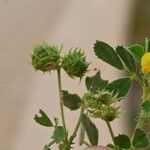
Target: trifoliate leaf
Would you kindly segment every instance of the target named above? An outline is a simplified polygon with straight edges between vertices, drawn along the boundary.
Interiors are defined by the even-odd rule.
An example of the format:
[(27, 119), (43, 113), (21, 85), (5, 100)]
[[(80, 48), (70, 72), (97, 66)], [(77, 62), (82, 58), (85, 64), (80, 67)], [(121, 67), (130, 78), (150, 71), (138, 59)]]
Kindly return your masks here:
[(85, 79), (87, 89), (92, 92), (94, 93), (97, 92), (98, 89), (103, 89), (108, 83), (108, 81), (107, 80), (103, 80), (101, 77), (100, 72), (99, 70), (94, 76), (90, 77), (86, 77), (86, 81)]
[(120, 148), (125, 149), (129, 149), (131, 145), (130, 142), (130, 140), (128, 136), (124, 134), (116, 136), (114, 140), (116, 145), (118, 145)]
[(55, 141), (56, 143), (60, 143), (65, 137), (65, 130), (62, 126), (58, 126), (55, 130), (53, 134), (53, 137), (52, 137)]
[(89, 117), (87, 117), (84, 113), (81, 118), (82, 122), (88, 137), (91, 144), (92, 145), (97, 145), (98, 143), (98, 137), (99, 139), (98, 131), (96, 127), (92, 121), (91, 121)]
[(143, 102), (141, 106), (144, 112), (150, 112), (150, 100), (147, 100)]
[(110, 83), (106, 86), (106, 89), (110, 91), (111, 93), (111, 91), (115, 94), (113, 95), (118, 94), (118, 98), (125, 97), (126, 95), (129, 91), (131, 87), (131, 83), (132, 83), (130, 79), (131, 78), (125, 77), (127, 78), (123, 78), (115, 80)]
[(125, 48), (122, 46), (118, 46), (116, 49), (116, 51), (126, 66), (130, 72), (135, 73), (136, 71), (136, 65), (135, 60), (131, 53)]
[(40, 109), (39, 111), (39, 115), (36, 114), (34, 118), (35, 121), (39, 124), (43, 126), (50, 127), (54, 126), (53, 125), (51, 121), (48, 117), (45, 112)]
[(134, 133), (133, 142), (132, 140), (132, 145), (136, 148), (144, 148), (148, 146), (149, 144), (149, 139), (147, 135), (144, 131), (145, 130), (143, 130), (139, 128), (137, 128)]
[(96, 41), (96, 43), (94, 45), (94, 51), (98, 58), (118, 69), (122, 70), (123, 68), (122, 62), (121, 61), (119, 57), (116, 53), (114, 49), (106, 43), (105, 43), (101, 41)]
[(71, 110), (76, 110), (81, 107), (80, 106), (80, 105), (82, 101), (80, 97), (76, 94), (71, 94), (67, 92), (69, 91), (62, 91), (63, 95), (62, 99), (65, 106)]
[(142, 45), (136, 44), (134, 45), (132, 45), (132, 46), (128, 48), (131, 53), (137, 62), (140, 63), (141, 59), (141, 58), (144, 54), (144, 47), (143, 49)]

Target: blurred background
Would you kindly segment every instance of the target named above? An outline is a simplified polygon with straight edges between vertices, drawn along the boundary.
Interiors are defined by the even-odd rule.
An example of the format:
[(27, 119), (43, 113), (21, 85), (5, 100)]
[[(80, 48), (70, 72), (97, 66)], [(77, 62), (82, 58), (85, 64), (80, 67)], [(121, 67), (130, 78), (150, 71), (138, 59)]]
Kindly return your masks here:
[[(63, 44), (63, 53), (64, 53), (73, 47), (80, 47), (84, 50), (88, 60), (93, 62), (90, 67), (91, 71), (87, 74), (92, 76), (95, 72), (93, 68), (98, 67), (102, 71), (102, 78), (112, 80), (122, 75), (119, 71), (96, 59), (93, 53), (93, 45), (96, 39), (107, 42), (111, 45), (115, 46), (121, 44), (130, 44), (144, 41), (145, 37), (149, 37), (150, 29), (150, 0), (86, 0), (17, 0), (0, 0), (0, 71), (0, 136), (0, 150), (42, 150), (44, 145), (48, 143), (51, 136), (51, 132), (49, 129), (42, 127), (35, 123), (33, 119), (34, 114), (38, 112), (39, 108), (43, 109), (49, 116), (54, 117), (59, 116), (59, 109), (56, 74), (55, 72), (50, 75), (35, 71), (31, 65), (31, 60), (30, 56), (33, 50), (33, 46), (40, 41), (45, 41), (59, 45)], [(136, 83), (133, 88), (134, 92), (130, 93), (127, 99), (123, 103), (122, 107), (123, 111), (122, 118), (113, 122), (113, 127), (116, 134), (126, 132), (130, 134), (132, 130), (133, 122), (135, 115), (138, 110), (137, 104), (141, 95), (141, 90)], [(71, 93), (75, 92), (82, 95), (85, 90), (84, 80), (79, 85), (79, 79), (72, 80), (63, 72), (62, 76), (63, 84), (63, 89), (70, 89)], [(100, 130), (100, 138), (99, 143), (104, 145), (111, 141), (106, 125), (100, 120), (94, 120)], [(69, 131), (71, 132), (78, 117), (78, 112), (71, 112), (67, 109), (64, 110), (68, 120), (66, 125), (69, 126)], [(79, 150), (78, 145), (74, 146)], [(135, 98), (130, 99), (131, 96)]]

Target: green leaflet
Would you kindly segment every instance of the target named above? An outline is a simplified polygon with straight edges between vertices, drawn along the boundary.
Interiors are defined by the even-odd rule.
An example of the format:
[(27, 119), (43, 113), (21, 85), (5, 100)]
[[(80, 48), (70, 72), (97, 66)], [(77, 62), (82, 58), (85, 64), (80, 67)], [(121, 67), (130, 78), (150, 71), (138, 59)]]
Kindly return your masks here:
[(34, 118), (35, 121), (39, 124), (43, 126), (50, 127), (54, 126), (53, 125), (49, 118), (48, 117), (45, 112), (40, 109), (39, 111), (39, 115), (36, 114)]
[(65, 130), (62, 126), (57, 126), (59, 127), (56, 127), (55, 131), (54, 131), (52, 139), (53, 138), (54, 139), (56, 143), (60, 143), (65, 137)]
[(106, 86), (105, 88), (110, 91), (113, 91), (115, 96), (115, 94), (118, 94), (118, 98), (125, 97), (126, 95), (129, 91), (131, 87), (132, 82), (131, 82), (130, 78), (126, 77), (124, 78), (118, 79), (113, 81)]
[(116, 53), (114, 49), (106, 43), (105, 43), (101, 41), (96, 41), (96, 43), (94, 45), (94, 51), (98, 58), (118, 69), (122, 70), (123, 68), (122, 62), (121, 61), (119, 57)]
[(133, 56), (131, 54), (127, 49), (122, 46), (118, 46), (116, 49), (116, 51), (124, 63), (126, 67), (127, 67), (130, 72), (135, 73), (136, 71), (136, 63)]
[(98, 144), (99, 134), (98, 136), (98, 131), (96, 127), (92, 121), (91, 121), (89, 117), (87, 117), (84, 113), (81, 118), (82, 122), (88, 137), (91, 144), (92, 145), (97, 145)]
[(145, 112), (149, 113), (150, 111), (150, 100), (147, 100), (143, 102), (141, 106), (144, 112)]
[(94, 93), (97, 92), (98, 89), (103, 89), (108, 83), (108, 81), (107, 80), (103, 80), (101, 77), (100, 72), (99, 70), (94, 76), (90, 77), (86, 77), (85, 81), (87, 89), (92, 92)]
[(141, 45), (137, 44), (133, 45), (128, 48), (131, 53), (137, 62), (140, 63), (141, 62), (141, 58), (144, 54), (144, 49)]
[(133, 142), (132, 140), (132, 145), (136, 148), (144, 148), (148, 146), (149, 144), (149, 139), (147, 135), (144, 131), (145, 130), (143, 130), (139, 128), (137, 128), (134, 133)]
[(125, 149), (129, 149), (131, 145), (130, 140), (128, 136), (124, 134), (116, 136), (114, 140), (117, 146), (118, 145), (120, 148)]
[(80, 109), (80, 105), (82, 101), (80, 97), (76, 94), (71, 94), (67, 91), (62, 91), (63, 95), (62, 99), (63, 101), (64, 106), (65, 106), (71, 110), (77, 110), (79, 107)]

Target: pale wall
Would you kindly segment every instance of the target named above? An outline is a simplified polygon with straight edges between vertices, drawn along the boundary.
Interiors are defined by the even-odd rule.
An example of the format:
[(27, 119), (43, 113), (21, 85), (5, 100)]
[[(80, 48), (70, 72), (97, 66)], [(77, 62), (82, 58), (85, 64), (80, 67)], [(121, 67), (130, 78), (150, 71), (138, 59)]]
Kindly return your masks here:
[[(0, 76), (0, 116), (1, 120), (0, 129), (0, 150), (41, 150), (44, 144), (48, 143), (49, 137), (49, 130), (45, 129), (34, 123), (33, 117), (40, 107), (52, 116), (59, 115), (56, 77), (56, 73), (51, 74), (53, 76), (45, 75), (39, 72), (35, 72), (30, 64), (30, 56), (34, 44), (42, 40), (45, 40), (54, 43), (63, 44), (63, 52), (67, 51), (70, 48), (76, 46), (83, 48), (90, 62), (94, 61), (90, 68), (97, 67), (102, 70), (102, 76), (106, 79), (114, 79), (119, 75), (118, 71), (103, 63), (95, 59), (92, 49), (94, 41), (98, 39), (108, 42), (113, 45), (125, 43), (126, 39), (126, 35), (129, 25), (128, 20), (130, 15), (130, 11), (132, 7), (131, 0), (63, 0), (15, 0), (0, 0), (0, 67), (1, 71)], [(76, 92), (82, 95), (82, 91), (86, 91), (83, 82), (79, 85), (79, 80), (68, 79), (66, 75), (63, 72), (63, 88), (66, 89), (70, 88), (70, 92)], [(111, 140), (105, 125), (102, 121), (97, 121), (97, 125), (100, 130), (100, 144), (106, 144), (105, 139)], [(74, 125), (74, 120), (76, 120), (78, 115), (70, 112), (66, 108), (67, 123), (71, 132)], [(125, 130), (124, 119), (117, 121), (113, 124), (116, 132), (123, 131)], [(92, 70), (89, 74), (94, 74)]]

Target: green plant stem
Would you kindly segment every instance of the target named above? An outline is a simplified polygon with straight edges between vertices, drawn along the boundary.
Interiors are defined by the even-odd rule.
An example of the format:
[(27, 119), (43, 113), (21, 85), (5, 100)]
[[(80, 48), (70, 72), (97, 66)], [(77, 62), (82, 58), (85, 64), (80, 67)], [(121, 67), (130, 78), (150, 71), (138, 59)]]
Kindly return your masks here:
[(55, 140), (54, 140), (47, 145), (49, 147), (55, 143)]
[(62, 93), (61, 80), (61, 70), (59, 69), (57, 70), (58, 84), (59, 97), (60, 101), (60, 107), (61, 113), (62, 123), (66, 133), (67, 133), (66, 125), (65, 120), (64, 111), (62, 99)]
[[(145, 118), (145, 114), (146, 115), (144, 111), (142, 110), (141, 110), (139, 118), (137, 123), (136, 128), (143, 128), (145, 125), (147, 121)], [(143, 99), (142, 97), (143, 101), (142, 102), (146, 100), (150, 99), (150, 88), (146, 86), (144, 86), (143, 89)]]
[(115, 143), (115, 138), (113, 130), (111, 126), (110, 122), (106, 121), (107, 126), (109, 130), (111, 137), (115, 147), (117, 148), (116, 144)]
[(82, 115), (84, 111), (84, 108), (81, 108), (81, 109), (78, 121), (76, 125), (72, 135), (71, 136), (69, 140), (69, 143), (70, 145), (76, 136), (78, 130), (80, 126), (81, 120)]

